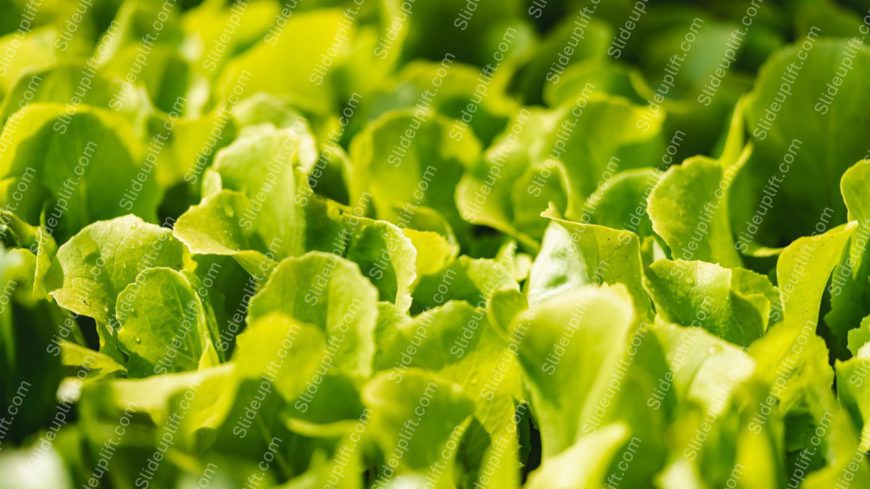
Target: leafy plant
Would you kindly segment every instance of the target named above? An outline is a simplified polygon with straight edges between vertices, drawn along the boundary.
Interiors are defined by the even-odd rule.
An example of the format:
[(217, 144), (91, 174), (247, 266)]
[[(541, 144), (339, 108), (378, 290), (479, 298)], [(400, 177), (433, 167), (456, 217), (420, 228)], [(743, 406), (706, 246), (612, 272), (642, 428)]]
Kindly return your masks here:
[(870, 488), (870, 172), (868, 99), (870, 12), (862, 2), (822, 0), (664, 2), (569, 0), (249, 0), (100, 0), (72, 2), (0, 1), (0, 483), (1, 488), (137, 487), (355, 488)]

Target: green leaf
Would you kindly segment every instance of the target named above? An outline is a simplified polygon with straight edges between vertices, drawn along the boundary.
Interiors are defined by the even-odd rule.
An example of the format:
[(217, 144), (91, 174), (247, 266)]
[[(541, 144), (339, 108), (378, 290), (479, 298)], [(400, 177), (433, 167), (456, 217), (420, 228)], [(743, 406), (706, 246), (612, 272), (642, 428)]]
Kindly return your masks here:
[(544, 91), (545, 101), (552, 106), (557, 106), (572, 99), (586, 87), (591, 86), (595, 90), (607, 94), (621, 96), (637, 104), (643, 104), (652, 97), (651, 90), (639, 71), (631, 67), (614, 62), (608, 58), (595, 58), (587, 61), (583, 61), (570, 65), (560, 77), (559, 83), (547, 85)]
[[(0, 94), (4, 95), (10, 92), (18, 79), (29, 71), (47, 67), (59, 61), (62, 55), (56, 47), (57, 37), (57, 30), (51, 26), (45, 26), (40, 28), (23, 30), (19, 29), (22, 21), (18, 20), (11, 31), (0, 37), (0, 49), (7, 54), (4, 60), (4, 66), (0, 80)], [(10, 18), (17, 19), (21, 16), (10, 12)], [(13, 9), (12, 5), (6, 8)]]
[[(251, 94), (262, 91), (287, 96), (320, 112), (326, 112), (334, 108), (333, 75), (335, 68), (346, 60), (350, 52), (348, 40), (355, 36), (353, 24), (349, 27), (344, 24), (341, 10), (330, 9), (296, 14), (284, 17), (285, 26), (267, 33), (268, 40), (257, 44), (251, 49), (228, 63), (222, 73), (217, 84), (217, 93), (225, 99), (235, 95), (234, 88), (244, 94)], [(275, 63), (275, 59), (287, 59), (293, 62)], [(339, 43), (335, 41), (340, 32), (343, 38)], [(241, 78), (245, 83), (236, 83)]]
[[(529, 176), (530, 150), (528, 146), (538, 138), (547, 117), (543, 112), (534, 112), (523, 109), (510, 122), (505, 130), (493, 143), (462, 178), (456, 190), (456, 201), (463, 219), (473, 223), (489, 226), (511, 235), (530, 248), (536, 248), (541, 228), (539, 216), (534, 214), (535, 204), (529, 208), (523, 204), (533, 201), (533, 193), (542, 198), (541, 186), (522, 185), (524, 178), (536, 181), (534, 172)], [(545, 198), (554, 200), (561, 209), (565, 206), (566, 199), (557, 179), (553, 179), (547, 190)], [(546, 202), (534, 202), (541, 209), (546, 208)]]
[(119, 79), (107, 77), (100, 73), (88, 78), (90, 73), (86, 71), (86, 64), (79, 62), (63, 62), (36, 72), (32, 71), (21, 77), (3, 100), (0, 121), (6, 121), (14, 113), (29, 104), (38, 103), (49, 103), (66, 104), (80, 95), (75, 94), (80, 84), (91, 84), (92, 88), (79, 99), (80, 103), (105, 109), (118, 110), (133, 122), (151, 113), (150, 103), (143, 89), (124, 90), (123, 82)]
[(378, 288), (380, 300), (390, 301), (402, 310), (406, 310), (412, 305), (411, 288), (417, 277), (417, 252), (409, 238), (396, 226), (388, 222), (357, 217), (351, 214), (344, 216), (343, 236), (347, 238), (347, 248), (344, 257), (358, 264), (362, 273)]
[[(515, 473), (506, 475), (507, 479), (515, 478), (518, 472), (515, 461), (519, 448), (515, 415), (515, 400), (523, 397), (519, 368), (512, 347), (518, 346), (518, 342), (508, 343), (489, 322), (486, 312), (459, 301), (452, 301), (428, 310), (390, 330), (379, 344), (379, 353), (375, 364), (381, 369), (390, 369), (394, 379), (403, 376), (406, 369), (425, 369), (461, 386), (474, 403), (474, 413), (481, 426), (470, 435), (478, 434), (488, 446), (486, 463), (500, 465), (504, 471), (514, 467)], [(477, 452), (474, 457), (484, 454)]]
[(832, 348), (837, 355), (842, 358), (844, 353), (844, 340), (847, 334), (849, 347), (854, 354), (856, 350), (852, 346), (852, 331), (870, 312), (870, 248), (867, 243), (870, 232), (870, 199), (866, 190), (870, 185), (870, 160), (864, 160), (850, 167), (843, 175), (841, 181), (841, 192), (849, 213), (849, 219), (857, 221), (857, 227), (850, 239), (848, 251), (834, 270), (829, 288), (831, 299), (831, 309), (825, 316), (825, 322), (833, 334), (834, 340)]
[(256, 134), (259, 130), (258, 126), (270, 124), (279, 129), (289, 128), (294, 129), (298, 147), (298, 156), (301, 168), (308, 173), (317, 160), (317, 151), (316, 142), (309, 123), (305, 116), (299, 110), (295, 108), (290, 100), (284, 97), (278, 97), (264, 93), (258, 93), (241, 101), (232, 108), (232, 118), (236, 125), (245, 133)]
[(83, 389), (80, 404), (80, 413), (86, 423), (96, 422), (105, 415), (112, 415), (116, 421), (127, 408), (135, 414), (141, 413), (148, 422), (158, 425), (164, 424), (172, 413), (169, 403), (173, 395), (189, 390), (194, 393), (199, 385), (208, 379), (214, 377), (227, 377), (233, 373), (232, 366), (228, 365), (195, 372), (176, 373), (137, 379), (114, 379), (109, 381), (89, 384)]
[(717, 263), (725, 267), (736, 267), (742, 265), (734, 245), (729, 222), (729, 190), (734, 177), (749, 155), (747, 151), (738, 163), (724, 166), (719, 162), (703, 157), (691, 158), (665, 172), (650, 194), (647, 210), (654, 230), (667, 244), (674, 259), (685, 260), (699, 260)]
[(679, 261), (660, 260), (650, 266), (647, 276), (650, 294), (656, 306), (657, 313), (665, 319), (682, 325), (701, 327), (719, 337), (738, 345), (746, 346), (764, 334), (769, 325), (779, 320), (782, 314), (778, 291), (766, 277), (741, 268), (729, 269), (715, 264), (698, 261)]
[(257, 273), (262, 269), (269, 270), (274, 267), (274, 260), (280, 249), (281, 238), (275, 237), (268, 241), (257, 233), (253, 227), (243, 223), (240, 217), (251, 211), (251, 201), (243, 193), (227, 190), (221, 191), (204, 199), (199, 205), (191, 206), (176, 222), (173, 228), (173, 235), (185, 245), (193, 255), (208, 255), (231, 256), (250, 273)]
[[(251, 3), (243, 9), (212, 2), (203, 2), (183, 13), (181, 17), (181, 26), (187, 35), (199, 39), (202, 45), (198, 58), (200, 67), (208, 74), (220, 75), (219, 68), (239, 54), (247, 47), (262, 39), (263, 34), (268, 31), (277, 16), (282, 14), (278, 4), (264, 3)], [(232, 25), (237, 22), (238, 26), (234, 29), (228, 29), (227, 25)]]
[(81, 345), (64, 340), (60, 341), (62, 365), (67, 368), (74, 368), (78, 371), (87, 371), (89, 381), (95, 381), (113, 377), (118, 374), (126, 373), (127, 369), (123, 366), (107, 355), (89, 349)]
[[(426, 208), (439, 212), (458, 235), (462, 236), (469, 224), (460, 218), (454, 197), (456, 188), (465, 170), (479, 157), (480, 146), (466, 126), (452, 123), (444, 117), (427, 111), (399, 110), (385, 113), (354, 138), (350, 152), (353, 163), (353, 174), (350, 182), (352, 199), (357, 202), (365, 193), (369, 195), (379, 218), (388, 220), (403, 228), (410, 227), (417, 213)], [(454, 131), (462, 136), (460, 143), (451, 139)]]
[[(125, 79), (127, 73), (138, 72), (137, 84), (142, 87), (157, 110), (178, 115), (198, 115), (206, 101), (203, 90), (205, 82), (203, 75), (173, 46), (157, 44), (150, 49), (147, 63), (143, 69), (141, 61), (141, 46), (137, 44), (129, 44), (119, 49), (102, 69), (106, 76), (116, 80)], [(118, 98), (133, 98), (134, 92), (132, 86), (124, 85), (119, 91)], [(112, 102), (118, 107), (119, 100)]]
[(303, 323), (278, 312), (274, 312), (252, 321), (248, 329), (238, 337), (236, 351), (233, 358), (237, 376), (258, 379), (265, 375), (265, 379), (273, 383), (286, 400), (292, 400), (301, 393), (312, 380), (328, 354), (325, 349), (327, 345), (326, 337), (320, 329), (313, 325)]
[(683, 402), (690, 402), (702, 407), (705, 415), (711, 416), (714, 420), (720, 416), (725, 416), (738, 387), (755, 373), (756, 365), (754, 359), (740, 348), (717, 337), (700, 328), (686, 327), (670, 324), (660, 320), (655, 325), (653, 329), (665, 353), (670, 371), (667, 376), (667, 382), (659, 387), (659, 392), (673, 389), (678, 399)]
[[(153, 179), (139, 180), (141, 173), (147, 177), (147, 168), (139, 162), (139, 148), (128, 125), (121, 117), (103, 110), (81, 106), (69, 108), (58, 104), (32, 104), (14, 114), (6, 123), (2, 137), (4, 141), (10, 141), (8, 148), (0, 157), (0, 177), (4, 178), (29, 176), (34, 186), (48, 193), (42, 201), (34, 202), (29, 209), (18, 209), (18, 214), (30, 222), (36, 222), (45, 205), (45, 225), (48, 233), (62, 241), (94, 221), (113, 218), (131, 212), (147, 220), (154, 220), (159, 196), (157, 185)], [(36, 192), (35, 187), (27, 192)]]
[(263, 242), (270, 245), (275, 244), (280, 256), (299, 256), (305, 248), (305, 205), (311, 194), (306, 178), (300, 173), (300, 152), (303, 148), (304, 140), (292, 129), (277, 129), (267, 126), (258, 126), (256, 130), (250, 132), (236, 140), (217, 154), (212, 170), (220, 176), (220, 188), (241, 192), (249, 198), (250, 204), (237, 217), (239, 226), (246, 230), (256, 229), (263, 237)]
[[(589, 489), (603, 487), (608, 468), (614, 459), (619, 449), (628, 437), (628, 430), (624, 425), (614, 424), (605, 427), (581, 438), (569, 448), (563, 452), (547, 460), (541, 467), (531, 474), (527, 487), (535, 489), (570, 487), (580, 489)], [(589, 457), (589, 453), (594, 453), (596, 457)]]
[(617, 229), (622, 229), (633, 232), (643, 239), (653, 235), (652, 224), (648, 215), (648, 196), (662, 175), (658, 170), (650, 168), (628, 170), (620, 172), (601, 184), (589, 198), (583, 212), (584, 218), (588, 213), (591, 224), (597, 224)]
[(116, 302), (119, 294), (129, 285), (134, 282), (141, 271), (154, 267), (166, 267), (178, 270), (182, 268), (184, 252), (181, 243), (176, 240), (169, 229), (146, 223), (136, 216), (124, 216), (112, 220), (97, 222), (86, 227), (59, 248), (57, 254), (62, 280), (50, 293), (59, 305), (77, 314), (94, 318), (99, 324), (112, 325), (110, 331), (116, 331)]
[[(586, 19), (582, 17), (582, 8), (577, 8), (572, 15), (554, 19), (559, 22), (543, 40), (535, 55), (523, 69), (519, 83), (525, 98), (531, 103), (541, 103), (543, 94), (550, 90), (550, 86), (557, 86), (564, 81), (562, 76), (571, 64), (594, 59), (604, 59), (612, 36), (610, 27), (594, 15)], [(574, 42), (577, 37), (574, 17), (584, 23), (583, 36), (587, 42)], [(539, 19), (546, 9), (539, 6), (540, 13), (530, 7), (535, 13)]]
[(420, 277), (413, 293), (414, 299), (411, 311), (416, 313), (441, 305), (450, 300), (463, 300), (477, 307), (484, 307), (491, 296), (498, 290), (517, 289), (517, 283), (513, 275), (513, 265), (507, 258), (485, 259), (473, 259), (466, 256), (460, 256), (438, 272)]
[(868, 437), (870, 433), (870, 425), (866, 421), (870, 415), (870, 390), (868, 390), (866, 370), (870, 367), (870, 362), (866, 356), (862, 355), (857, 356), (844, 362), (837, 362), (836, 367), (836, 376), (838, 387), (838, 399), (844, 406), (851, 416), (854, 426), (861, 434), (862, 448), (866, 450), (870, 444)]
[(616, 366), (624, 354), (635, 323), (635, 315), (629, 294), (623, 286), (604, 288), (587, 286), (566, 290), (545, 300), (515, 319), (513, 328), (526, 331), (517, 353), (531, 392), (532, 405), (541, 431), (544, 460), (548, 459), (568, 449), (581, 437), (596, 430), (596, 416), (592, 416), (603, 396)]
[(23, 249), (8, 250), (0, 247), (0, 354), (0, 367), (3, 373), (0, 377), (0, 402), (4, 406), (2, 440), (4, 452), (6, 448), (24, 442), (27, 437), (38, 430), (48, 422), (54, 414), (59, 385), (62, 376), (60, 356), (60, 349), (56, 343), (62, 334), (75, 338), (80, 337), (76, 326), (70, 327), (58, 310), (45, 301), (34, 298), (32, 292), (36, 259), (32, 253)]
[(823, 234), (800, 238), (796, 240), (783, 251), (777, 263), (776, 273), (783, 306), (784, 321), (796, 327), (807, 322), (817, 323), (823, 292), (833, 269), (839, 261), (849, 238), (857, 227), (851, 223), (828, 230)]
[(331, 254), (320, 252), (311, 252), (301, 257), (286, 259), (279, 263), (267, 282), (250, 301), (248, 315), (249, 322), (274, 311), (283, 312), (295, 320), (316, 326), (325, 334), (331, 356), (336, 368), (354, 374), (365, 375), (371, 372), (374, 349), (374, 333), (377, 311), (377, 290), (361, 273), (357, 265)]
[[(870, 131), (870, 115), (861, 109), (870, 97), (864, 88), (863, 75), (870, 70), (870, 48), (853, 39), (818, 39), (814, 43), (803, 38), (797, 44), (773, 54), (761, 70), (755, 89), (749, 96), (747, 108), (748, 128), (756, 149), (735, 183), (739, 190), (733, 200), (740, 203), (732, 222), (735, 232), (752, 231), (756, 242), (769, 246), (782, 246), (798, 237), (813, 233), (822, 213), (829, 225), (843, 222), (846, 213), (839, 194), (839, 177), (867, 152), (865, 135)], [(853, 68), (844, 77), (840, 65), (847, 52)], [(836, 75), (840, 83), (833, 97), (827, 88)], [(752, 220), (759, 215), (761, 223)]]
[(115, 308), (120, 328), (117, 333), (121, 346), (130, 356), (128, 367), (129, 375), (135, 377), (186, 371), (218, 364), (220, 348), (214, 325), (209, 323), (200, 298), (185, 276), (171, 268), (156, 267), (142, 271), (135, 280), (119, 294)]
[(863, 356), (861, 350), (870, 340), (870, 315), (862, 320), (859, 327), (851, 330), (848, 333), (848, 348), (853, 356)]
[(417, 276), (431, 275), (444, 268), (447, 264), (455, 259), (459, 252), (458, 247), (454, 244), (450, 243), (446, 238), (436, 232), (428, 231), (420, 231), (412, 229), (406, 229), (402, 231), (410, 240), (416, 252), (416, 256), (415, 265)]
[(16, 215), (8, 211), (0, 210), (0, 236), (10, 240), (22, 248), (26, 248), (35, 255), (33, 275), (28, 281), (32, 295), (39, 298), (45, 297), (47, 293), (46, 282), (54, 279), (48, 276), (51, 271), (52, 263), (55, 259), (57, 251), (57, 244), (44, 227), (40, 226), (31, 226)]
[(373, 119), (388, 110), (399, 108), (412, 108), (421, 97), (429, 97), (433, 78), (442, 78), (439, 88), (431, 100), (431, 107), (441, 114), (453, 119), (467, 123), (475, 135), (481, 142), (488, 144), (505, 126), (510, 115), (518, 110), (516, 102), (505, 96), (505, 86), (509, 81), (508, 70), (495, 70), (485, 94), (475, 93), (480, 76), (480, 71), (474, 67), (461, 64), (452, 64), (445, 70), (445, 63), (430, 61), (414, 60), (405, 65), (394, 81), (375, 94), (375, 98), (369, 107), (379, 112), (366, 114), (368, 120)]
[(544, 160), (560, 160), (564, 164), (569, 184), (569, 200), (565, 215), (569, 219), (580, 219), (585, 200), (604, 182), (623, 170), (657, 165), (664, 148), (661, 138), (662, 114), (650, 114), (646, 108), (630, 104), (626, 100), (614, 97), (598, 98), (583, 91), (573, 103), (563, 105), (556, 109), (550, 130), (543, 139), (539, 159)]
[(650, 313), (650, 304), (642, 283), (643, 272), (638, 237), (634, 233), (592, 224), (578, 223), (563, 219), (553, 214), (547, 214), (551, 222), (543, 241), (541, 251), (536, 257), (529, 276), (527, 292), (530, 303), (537, 303), (547, 298), (582, 285), (623, 283), (631, 293), (635, 307), (639, 314), (646, 315)]
[(417, 470), (424, 473), (437, 464), (444, 468), (437, 474), (446, 478), (445, 483), (451, 480), (451, 468), (457, 444), (465, 428), (464, 422), (472, 413), (473, 405), (460, 387), (422, 370), (412, 369), (400, 373), (393, 370), (380, 373), (368, 382), (363, 391), (364, 403), (371, 413), (367, 431), (382, 453), (382, 464), (377, 467), (378, 478), (385, 482), (391, 480), (394, 473), (400, 473), (406, 470)]
[(456, 363), (476, 351), (482, 335), (488, 327), (485, 312), (461, 301), (450, 301), (444, 304), (427, 310), (412, 319), (396, 326), (389, 336), (380, 347), (376, 363), (379, 369), (416, 367), (437, 371)]

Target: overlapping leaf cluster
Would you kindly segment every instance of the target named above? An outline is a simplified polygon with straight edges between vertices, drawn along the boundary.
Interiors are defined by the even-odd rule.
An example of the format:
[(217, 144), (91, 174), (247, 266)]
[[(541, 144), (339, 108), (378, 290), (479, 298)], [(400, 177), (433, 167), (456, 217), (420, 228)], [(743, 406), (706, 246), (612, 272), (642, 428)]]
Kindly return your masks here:
[(861, 1), (710, 2), (381, 0), (0, 2), (0, 194), (3, 244), (0, 267), (0, 487), (285, 487), (689, 488), (862, 487), (870, 486), (870, 423), (870, 249), (870, 83), (869, 14)]

